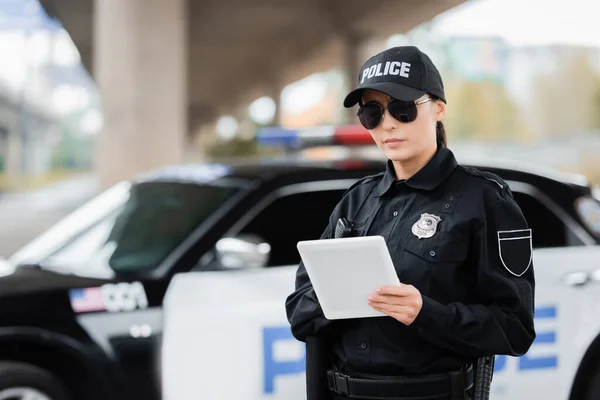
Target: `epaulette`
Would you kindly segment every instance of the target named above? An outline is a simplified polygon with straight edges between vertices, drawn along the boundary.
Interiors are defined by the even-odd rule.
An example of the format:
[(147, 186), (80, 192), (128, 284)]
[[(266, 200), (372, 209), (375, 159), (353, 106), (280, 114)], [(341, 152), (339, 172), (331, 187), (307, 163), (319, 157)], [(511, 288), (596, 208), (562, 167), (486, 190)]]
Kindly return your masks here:
[(496, 175), (492, 173), (486, 171), (482, 171), (472, 167), (459, 166), (461, 169), (470, 175), (482, 178), (495, 183), (503, 191), (507, 186), (506, 182)]
[(386, 172), (381, 172), (376, 174), (367, 176), (360, 179), (354, 183), (346, 190), (342, 196), (343, 197), (352, 190), (356, 187), (364, 183), (367, 183), (372, 181), (383, 176)]

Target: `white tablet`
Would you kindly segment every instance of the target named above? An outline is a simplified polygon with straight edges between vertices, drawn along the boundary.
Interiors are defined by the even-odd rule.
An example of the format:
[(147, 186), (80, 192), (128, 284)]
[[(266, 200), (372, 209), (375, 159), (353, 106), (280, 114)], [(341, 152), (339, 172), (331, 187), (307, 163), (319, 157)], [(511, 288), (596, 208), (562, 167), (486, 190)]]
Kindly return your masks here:
[(328, 320), (387, 316), (368, 305), (368, 295), (375, 293), (377, 287), (385, 285), (399, 285), (399, 280), (383, 236), (367, 236), (346, 238), (302, 241), (298, 242), (297, 247), (316, 294), (325, 316)]

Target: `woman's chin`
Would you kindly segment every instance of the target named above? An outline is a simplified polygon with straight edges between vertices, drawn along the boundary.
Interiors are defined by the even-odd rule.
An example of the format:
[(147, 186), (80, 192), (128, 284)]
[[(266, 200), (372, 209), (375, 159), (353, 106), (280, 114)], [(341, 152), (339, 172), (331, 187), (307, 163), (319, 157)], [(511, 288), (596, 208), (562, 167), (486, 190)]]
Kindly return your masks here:
[(401, 162), (405, 161), (411, 158), (412, 156), (411, 150), (406, 148), (402, 148), (390, 149), (389, 148), (384, 151), (388, 159)]

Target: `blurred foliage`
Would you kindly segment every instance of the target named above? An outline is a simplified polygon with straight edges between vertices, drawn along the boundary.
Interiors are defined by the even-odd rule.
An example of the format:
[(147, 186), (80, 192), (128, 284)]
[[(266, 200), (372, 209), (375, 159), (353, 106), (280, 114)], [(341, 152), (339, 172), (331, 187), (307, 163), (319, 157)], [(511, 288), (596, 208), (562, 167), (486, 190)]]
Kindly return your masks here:
[(259, 149), (254, 139), (250, 139), (234, 138), (226, 141), (218, 140), (206, 148), (205, 153), (210, 157), (224, 157), (254, 155), (258, 155)]
[(254, 156), (259, 157), (277, 155), (281, 153), (281, 150), (272, 148), (267, 148), (259, 146), (254, 138), (242, 138), (238, 137), (230, 140), (218, 140), (211, 144), (206, 146), (205, 153), (207, 157), (212, 158), (235, 157), (250, 157)]
[(78, 136), (71, 131), (65, 130), (56, 146), (55, 150), (52, 155), (51, 169), (88, 169), (92, 168), (94, 155), (94, 142), (91, 138)]
[(446, 117), (444, 121), (449, 135), (463, 139), (489, 140), (493, 141), (512, 140), (522, 140), (528, 136), (525, 124), (522, 120), (517, 107), (507, 94), (503, 85), (493, 80), (476, 82), (455, 79), (447, 83), (447, 98), (449, 106)]
[(40, 187), (67, 179), (86, 175), (90, 172), (84, 171), (78, 171), (70, 169), (57, 169), (47, 173), (33, 176), (28, 175), (0, 173), (0, 191), (13, 191), (32, 190)]
[(600, 133), (600, 78), (597, 78), (595, 82), (595, 87), (594, 94), (592, 99), (593, 109), (593, 126), (597, 132), (595, 133)]
[(581, 163), (582, 167), (579, 172), (584, 175), (588, 178), (591, 184), (598, 186), (600, 186), (600, 157), (598, 157), (598, 154), (593, 154), (590, 150), (590, 152), (583, 154)]
[(562, 137), (583, 132), (588, 132), (600, 127), (600, 76), (591, 63), (587, 53), (582, 51), (572, 57), (568, 57), (561, 60), (554, 73), (538, 76), (535, 82), (535, 90), (536, 98), (535, 105), (536, 115), (540, 130), (546, 137)]

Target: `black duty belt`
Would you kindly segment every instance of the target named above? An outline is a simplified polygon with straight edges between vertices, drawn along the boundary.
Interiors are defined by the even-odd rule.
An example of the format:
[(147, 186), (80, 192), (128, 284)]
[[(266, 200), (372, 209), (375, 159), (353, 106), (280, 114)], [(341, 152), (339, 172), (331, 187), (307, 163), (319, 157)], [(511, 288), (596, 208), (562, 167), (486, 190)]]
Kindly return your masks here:
[(374, 399), (423, 400), (445, 399), (460, 400), (465, 399), (465, 392), (473, 387), (473, 366), (467, 368), (442, 374), (427, 375), (410, 377), (406, 376), (373, 378), (354, 377), (334, 371), (327, 371), (329, 389), (334, 392), (352, 398)]

